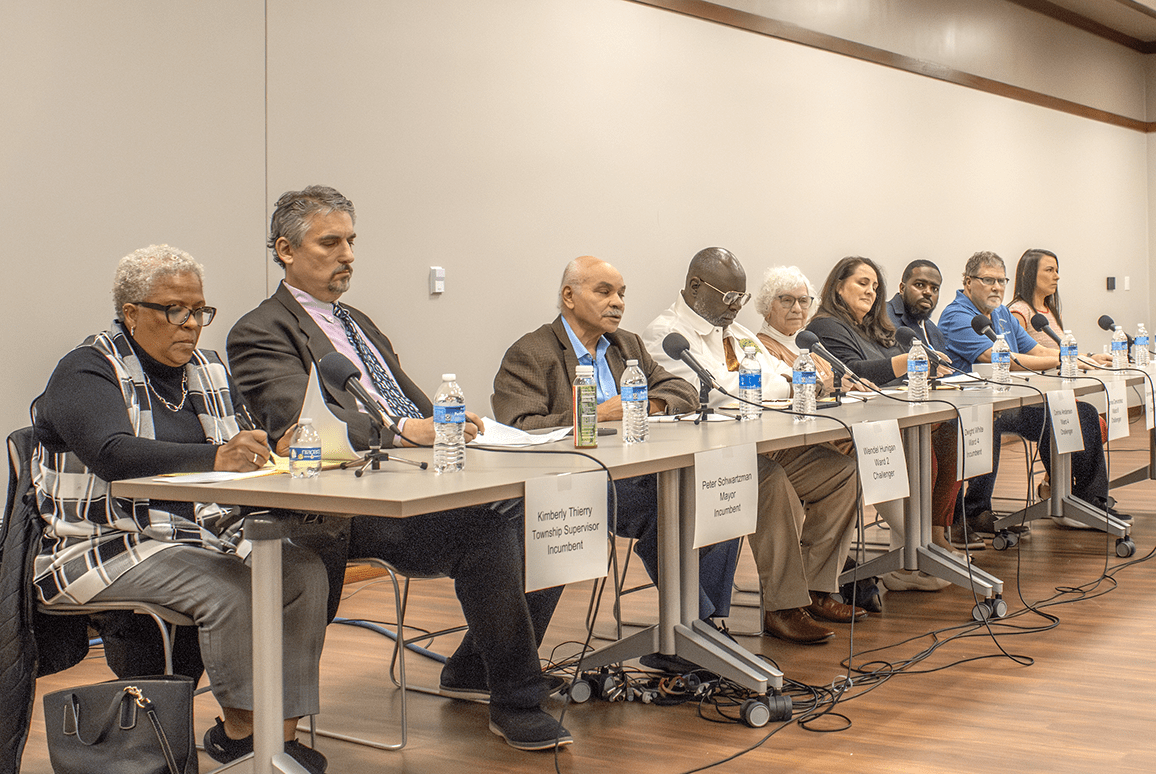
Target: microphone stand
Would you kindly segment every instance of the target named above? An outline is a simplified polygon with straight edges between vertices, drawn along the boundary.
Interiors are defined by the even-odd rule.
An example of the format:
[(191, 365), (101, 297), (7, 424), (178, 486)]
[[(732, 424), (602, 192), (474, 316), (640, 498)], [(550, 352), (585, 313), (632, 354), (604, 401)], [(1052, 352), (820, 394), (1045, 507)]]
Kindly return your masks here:
[(828, 409), (843, 405), (842, 396), (843, 398), (842, 379), (844, 374), (844, 370), (832, 365), (833, 383), (832, 395), (834, 403), (817, 403), (817, 409)]
[[(368, 470), (381, 471), (381, 461), (393, 461), (414, 466), (424, 470), (428, 469), (428, 463), (405, 459), (381, 450), (381, 433), (383, 426), (377, 421), (373, 421), (370, 437), (370, 448), (360, 459), (343, 462), (339, 468), (345, 470), (356, 466), (355, 477), (361, 478)], [(371, 413), (371, 419), (375, 419)]]
[(694, 423), (696, 426), (702, 422), (709, 421), (707, 417), (715, 412), (709, 405), (709, 394), (712, 388), (711, 384), (700, 377), (699, 406)]

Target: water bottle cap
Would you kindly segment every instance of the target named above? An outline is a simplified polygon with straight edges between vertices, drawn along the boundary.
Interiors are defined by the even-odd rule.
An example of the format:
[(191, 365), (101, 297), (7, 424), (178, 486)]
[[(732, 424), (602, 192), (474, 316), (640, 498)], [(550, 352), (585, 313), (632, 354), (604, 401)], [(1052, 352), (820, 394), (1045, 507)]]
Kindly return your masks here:
[(307, 425), (312, 423), (312, 419), (307, 417), (300, 417), (298, 425)]
[(757, 348), (753, 345), (747, 345), (742, 348), (744, 352), (749, 355), (753, 355), (757, 353)]
[(451, 373), (442, 374), (442, 380), (446, 382), (452, 381), (456, 381), (456, 374)]
[(594, 371), (594, 367), (591, 365), (578, 365), (576, 368), (576, 374), (579, 376), (593, 376)]
[(626, 362), (627, 367), (634, 366), (638, 365), (638, 361), (635, 359), (628, 359)]

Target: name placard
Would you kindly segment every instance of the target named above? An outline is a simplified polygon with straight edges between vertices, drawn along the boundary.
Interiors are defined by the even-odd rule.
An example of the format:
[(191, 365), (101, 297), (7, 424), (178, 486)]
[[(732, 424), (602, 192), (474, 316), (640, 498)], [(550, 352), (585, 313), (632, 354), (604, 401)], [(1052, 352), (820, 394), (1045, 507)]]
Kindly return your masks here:
[(875, 422), (862, 422), (851, 426), (856, 448), (858, 465), (865, 505), (908, 497), (910, 493), (904, 449), (897, 420), (893, 419)]
[(1058, 452), (1069, 454), (1084, 450), (1076, 403), (1076, 399), (1072, 390), (1060, 390), (1047, 393), (1047, 401), (1051, 419), (1053, 435)]
[(985, 404), (959, 408), (961, 423), (960, 431), (957, 435), (957, 476), (960, 481), (992, 472), (993, 409), (991, 404)]
[(1105, 389), (1107, 397), (1107, 414), (1108, 436), (1110, 442), (1121, 438), (1128, 437), (1130, 430), (1128, 424), (1127, 388), (1123, 380), (1115, 381), (1105, 382)]
[(525, 484), (525, 590), (530, 591), (606, 576), (608, 560), (607, 478), (600, 470), (582, 473), (550, 476), (527, 480)]
[(696, 453), (694, 473), (696, 493), (695, 530), (693, 548), (699, 548), (753, 533), (757, 522), (758, 487), (757, 452), (754, 443)]

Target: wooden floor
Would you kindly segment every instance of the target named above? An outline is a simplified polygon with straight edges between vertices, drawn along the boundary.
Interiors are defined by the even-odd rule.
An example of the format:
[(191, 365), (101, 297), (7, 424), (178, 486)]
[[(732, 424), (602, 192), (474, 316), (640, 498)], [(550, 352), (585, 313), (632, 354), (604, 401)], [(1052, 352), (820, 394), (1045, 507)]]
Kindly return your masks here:
[[(738, 636), (743, 645), (776, 661), (791, 681), (819, 687), (825, 693), (845, 683), (849, 655), (856, 667), (886, 671), (940, 642), (931, 656), (884, 681), (859, 675), (829, 716), (817, 719), (808, 731), (795, 722), (758, 728), (707, 722), (692, 704), (671, 707), (595, 701), (568, 707), (564, 721), (577, 741), (559, 754), (558, 767), (565, 772), (684, 772), (737, 756), (713, 770), (729, 772), (1047, 772), (1051, 774), (1152, 771), (1156, 766), (1156, 562), (1146, 561), (1156, 541), (1156, 482), (1147, 481), (1114, 492), (1120, 509), (1135, 514), (1136, 556), (1129, 561), (1116, 559), (1113, 540), (1102, 533), (1062, 529), (1049, 520), (1034, 522), (1031, 534), (1014, 550), (977, 552), (974, 563), (1004, 579), (1011, 615), (989, 629), (971, 622), (972, 595), (955, 587), (936, 593), (905, 592), (885, 594), (885, 610), (850, 629), (840, 625), (837, 640), (821, 646), (796, 646), (760, 636)], [(326, 739), (319, 742), (333, 772), (372, 771), (445, 772), (466, 764), (471, 774), (553, 770), (553, 754), (516, 752), (487, 730), (486, 707), (412, 693), (409, 746), (403, 752), (380, 752)], [(330, 626), (323, 661), (321, 725), (352, 733), (397, 734), (397, 693), (385, 677), (387, 642), (379, 635), (345, 626)], [(581, 638), (590, 584), (567, 589), (542, 654), (573, 655)], [(436, 627), (461, 618), (447, 581), (418, 583), (410, 614), (413, 624)], [(383, 583), (349, 585), (341, 615), (391, 620), (392, 600)], [(111, 678), (98, 653), (82, 665), (38, 682), (38, 693)], [(1025, 478), (1022, 452), (1013, 445), (1005, 450), (997, 496), (1023, 497)], [(1111, 454), (1113, 476), (1146, 462), (1144, 429), (1134, 424), (1132, 437)], [(41, 715), (36, 715), (21, 771), (31, 774), (49, 773)], [(628, 619), (650, 619), (657, 597), (652, 590), (630, 596), (624, 604)], [(757, 608), (737, 608), (728, 624), (734, 632), (758, 629)], [(1087, 589), (1039, 612), (1025, 611), (1024, 599), (1033, 604), (1056, 597), (1058, 587)], [(436, 684), (438, 668), (414, 657), (410, 680)], [(210, 697), (199, 698), (197, 732), (204, 733), (218, 710)], [(755, 587), (753, 564), (745, 551), (739, 570), (739, 587)], [(809, 700), (795, 691), (796, 721)], [(547, 707), (557, 715), (563, 704), (556, 698)], [(1098, 580), (1107, 567), (1115, 582)], [(213, 763), (202, 754), (202, 771)], [(436, 646), (444, 653), (453, 641)]]

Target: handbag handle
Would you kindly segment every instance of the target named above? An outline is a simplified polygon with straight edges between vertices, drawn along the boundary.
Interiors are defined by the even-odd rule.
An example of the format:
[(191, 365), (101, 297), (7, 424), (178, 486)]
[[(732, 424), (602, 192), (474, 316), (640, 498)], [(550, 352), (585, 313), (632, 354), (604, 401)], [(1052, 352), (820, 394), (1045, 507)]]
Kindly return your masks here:
[(68, 702), (64, 708), (64, 735), (74, 735), (83, 745), (91, 747), (104, 741), (117, 717), (121, 718), (119, 725), (121, 729), (135, 728), (136, 720), (135, 708), (139, 707), (144, 710), (150, 721), (170, 773), (179, 774), (175, 758), (168, 740), (152, 702), (135, 686), (126, 686), (121, 695), (115, 697), (109, 707), (95, 739), (87, 741), (81, 736), (79, 719), (80, 711), (79, 700), (75, 694), (68, 694)]

